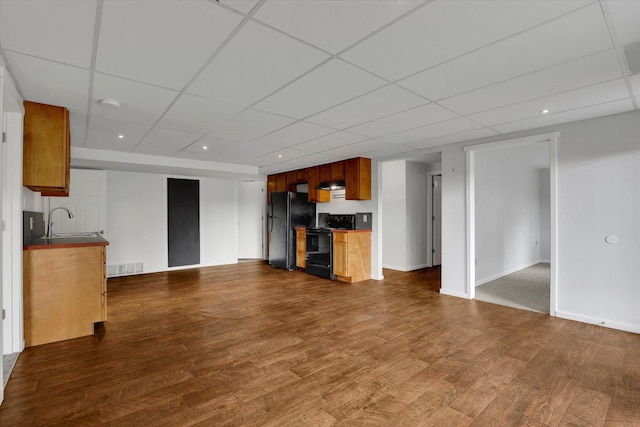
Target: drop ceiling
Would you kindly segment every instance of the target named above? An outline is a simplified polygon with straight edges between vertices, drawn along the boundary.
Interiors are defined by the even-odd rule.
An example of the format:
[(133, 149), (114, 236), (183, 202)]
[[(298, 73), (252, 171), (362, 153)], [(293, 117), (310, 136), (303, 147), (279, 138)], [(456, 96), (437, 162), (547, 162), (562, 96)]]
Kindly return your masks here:
[[(424, 156), (424, 148), (639, 109), (640, 75), (631, 75), (625, 57), (625, 46), (640, 40), (640, 0), (432, 1), (388, 0), (371, 1), (143, 0), (24, 1), (0, 0), (0, 46), (3, 60), (25, 100), (64, 106), (70, 110), (72, 147), (108, 151), (111, 166), (120, 153), (251, 166), (262, 175), (358, 156), (377, 158)], [(101, 98), (116, 98), (122, 105), (116, 110), (98, 104)]]

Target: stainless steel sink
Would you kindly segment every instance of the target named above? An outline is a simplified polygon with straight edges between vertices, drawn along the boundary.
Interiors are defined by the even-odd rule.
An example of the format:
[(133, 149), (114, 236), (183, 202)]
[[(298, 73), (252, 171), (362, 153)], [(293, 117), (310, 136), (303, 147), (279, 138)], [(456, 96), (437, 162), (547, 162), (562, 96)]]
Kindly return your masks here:
[(91, 237), (98, 237), (101, 235), (97, 232), (71, 232), (67, 233), (55, 233), (50, 237), (44, 236), (40, 238), (44, 239), (55, 239), (68, 238)]

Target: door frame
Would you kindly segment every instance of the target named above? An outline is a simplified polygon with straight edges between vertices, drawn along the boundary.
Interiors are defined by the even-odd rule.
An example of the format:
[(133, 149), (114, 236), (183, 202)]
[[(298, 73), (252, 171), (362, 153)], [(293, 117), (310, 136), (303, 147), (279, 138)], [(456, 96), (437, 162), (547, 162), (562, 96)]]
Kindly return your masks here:
[(475, 299), (475, 262), (476, 256), (475, 245), (476, 241), (475, 218), (475, 153), (479, 151), (498, 148), (516, 144), (549, 143), (550, 193), (550, 316), (556, 316), (557, 310), (557, 142), (560, 132), (553, 132), (532, 136), (474, 145), (464, 147), (466, 158), (466, 233), (467, 255), (467, 295), (469, 299)]
[(442, 176), (442, 171), (431, 171), (426, 173), (427, 201), (427, 218), (428, 222), (427, 227), (427, 251), (429, 255), (427, 263), (427, 267), (433, 267), (433, 219), (433, 177), (438, 175)]

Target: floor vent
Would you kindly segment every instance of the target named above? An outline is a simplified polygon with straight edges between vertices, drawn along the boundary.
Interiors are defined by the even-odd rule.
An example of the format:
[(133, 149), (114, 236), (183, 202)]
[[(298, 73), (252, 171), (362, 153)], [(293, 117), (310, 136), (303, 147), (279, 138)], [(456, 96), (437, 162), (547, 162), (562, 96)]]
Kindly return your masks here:
[(107, 272), (107, 277), (113, 277), (129, 275), (134, 274), (139, 274), (144, 272), (142, 262), (135, 262), (137, 263), (116, 264), (108, 265)]

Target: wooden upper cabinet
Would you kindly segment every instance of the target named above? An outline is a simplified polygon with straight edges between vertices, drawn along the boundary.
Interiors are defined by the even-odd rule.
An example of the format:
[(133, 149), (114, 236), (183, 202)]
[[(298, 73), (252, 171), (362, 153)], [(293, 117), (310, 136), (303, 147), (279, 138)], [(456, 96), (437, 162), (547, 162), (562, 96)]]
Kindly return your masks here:
[(345, 180), (345, 161), (341, 161), (337, 162), (331, 163), (331, 180), (334, 181), (341, 180)]
[(43, 195), (64, 195), (68, 196), (70, 183), (70, 144), (69, 113), (67, 108), (25, 101), (23, 156), (23, 186), (35, 191), (47, 193)]
[(324, 164), (319, 166), (318, 165), (319, 175), (319, 183), (324, 182), (331, 181), (331, 164)]
[(308, 182), (308, 169), (302, 169), (295, 171), (296, 175), (296, 182), (299, 183), (304, 183)]
[(280, 192), (287, 191), (287, 174), (285, 173), (275, 174), (275, 192)]
[(308, 182), (308, 197), (310, 202), (330, 202), (330, 191), (326, 190), (320, 190), (316, 188), (320, 184), (319, 173), (319, 166), (307, 168)]
[(367, 158), (360, 158), (349, 159), (345, 161), (345, 188), (346, 186), (345, 196), (346, 200), (371, 200), (371, 160)]
[(275, 192), (276, 186), (276, 175), (269, 175), (267, 181), (267, 203), (270, 203), (270, 197), (272, 192)]

